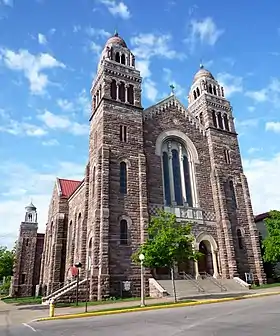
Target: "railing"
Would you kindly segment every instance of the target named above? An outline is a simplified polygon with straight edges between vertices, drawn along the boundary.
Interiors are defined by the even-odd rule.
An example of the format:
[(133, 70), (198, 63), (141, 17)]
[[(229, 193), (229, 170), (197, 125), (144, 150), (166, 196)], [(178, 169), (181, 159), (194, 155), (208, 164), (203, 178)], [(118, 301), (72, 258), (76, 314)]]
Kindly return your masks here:
[(203, 292), (204, 293), (205, 291), (203, 287), (199, 284), (199, 282), (190, 275), (186, 273), (183, 271), (182, 270), (179, 274), (182, 276), (184, 280), (187, 280), (191, 281), (198, 290), (199, 292)]
[(201, 272), (200, 274), (202, 277), (205, 276), (205, 278), (209, 279), (210, 281), (221, 289), (221, 291), (227, 291), (227, 288), (218, 280), (211, 275), (206, 272)]
[[(57, 294), (58, 294), (67, 288), (73, 286), (71, 285), (76, 284), (77, 280), (76, 280), (74, 281), (73, 281), (61, 287), (47, 296), (42, 298), (42, 301), (45, 301), (51, 298)], [(57, 285), (59, 286), (62, 284)]]

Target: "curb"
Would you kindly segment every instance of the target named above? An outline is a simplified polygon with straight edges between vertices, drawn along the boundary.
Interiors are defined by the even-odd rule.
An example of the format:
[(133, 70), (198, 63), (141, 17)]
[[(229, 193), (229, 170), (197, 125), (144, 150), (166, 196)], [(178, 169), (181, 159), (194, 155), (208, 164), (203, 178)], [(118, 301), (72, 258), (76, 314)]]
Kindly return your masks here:
[(268, 293), (254, 294), (250, 294), (238, 297), (233, 297), (217, 299), (209, 299), (193, 302), (166, 304), (155, 306), (151, 306), (139, 307), (139, 306), (114, 310), (107, 310), (84, 313), (80, 313), (63, 315), (57, 315), (59, 316), (41, 318), (33, 320), (32, 322), (38, 322), (54, 320), (62, 320), (88, 317), (110, 315), (114, 315), (124, 313), (134, 312), (155, 310), (171, 308), (175, 308), (191, 306), (195, 306), (199, 305), (216, 303), (232, 301), (244, 300), (246, 299), (264, 297), (269, 296), (280, 295), (280, 292), (266, 292)]

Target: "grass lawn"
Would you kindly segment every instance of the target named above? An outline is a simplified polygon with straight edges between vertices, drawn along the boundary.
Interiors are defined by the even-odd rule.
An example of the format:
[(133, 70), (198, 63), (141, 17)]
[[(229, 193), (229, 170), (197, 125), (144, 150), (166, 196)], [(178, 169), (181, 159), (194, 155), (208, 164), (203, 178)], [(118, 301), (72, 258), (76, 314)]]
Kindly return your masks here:
[(6, 297), (1, 299), (2, 301), (8, 304), (24, 305), (35, 304), (41, 304), (41, 302), (42, 302), (40, 297), (30, 297), (14, 298)]
[(265, 284), (258, 286), (254, 285), (253, 284), (251, 288), (254, 289), (263, 289), (267, 288), (280, 287), (280, 283), (272, 283), (270, 284)]

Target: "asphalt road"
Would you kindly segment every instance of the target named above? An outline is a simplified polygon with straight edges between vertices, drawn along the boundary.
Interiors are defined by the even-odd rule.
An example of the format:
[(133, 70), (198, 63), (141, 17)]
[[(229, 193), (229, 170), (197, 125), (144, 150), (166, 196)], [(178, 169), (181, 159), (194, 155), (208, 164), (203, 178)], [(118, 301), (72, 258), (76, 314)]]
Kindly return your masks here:
[(252, 336), (265, 336), (280, 335), (280, 296), (274, 296), (261, 298), (189, 307), (168, 309), (124, 314), (69, 320), (60, 320), (48, 322), (40, 322), (0, 329), (0, 336), (36, 336), (36, 334), (43, 336), (90, 336), (94, 335), (103, 336), (154, 336), (157, 334), (167, 336), (204, 336), (205, 334), (214, 336)]

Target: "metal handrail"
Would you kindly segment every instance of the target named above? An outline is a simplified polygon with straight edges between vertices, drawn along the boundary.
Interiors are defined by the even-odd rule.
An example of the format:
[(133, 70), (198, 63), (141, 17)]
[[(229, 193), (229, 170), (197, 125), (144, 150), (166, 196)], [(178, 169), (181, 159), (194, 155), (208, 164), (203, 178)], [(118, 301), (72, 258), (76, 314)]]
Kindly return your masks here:
[(57, 294), (64, 290), (65, 289), (69, 287), (70, 287), (78, 281), (76, 280), (73, 281), (65, 285), (63, 285), (62, 283), (62, 287), (60, 287), (61, 284), (58, 285), (59, 288), (47, 296), (42, 298), (45, 301)]
[(210, 274), (206, 272), (201, 272), (203, 273), (199, 273), (205, 275), (206, 277), (206, 278), (210, 279), (210, 281), (220, 288), (222, 292), (223, 291), (227, 291), (227, 289), (224, 285), (211, 275)]
[(183, 271), (182, 271), (178, 274), (182, 275), (185, 280), (190, 280), (195, 286), (198, 290), (200, 292), (205, 292), (204, 288), (199, 284), (199, 282), (190, 275), (188, 274)]

